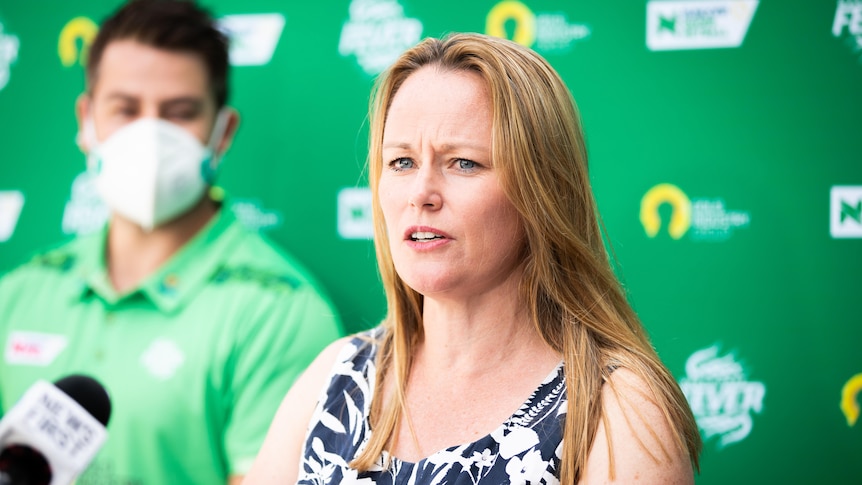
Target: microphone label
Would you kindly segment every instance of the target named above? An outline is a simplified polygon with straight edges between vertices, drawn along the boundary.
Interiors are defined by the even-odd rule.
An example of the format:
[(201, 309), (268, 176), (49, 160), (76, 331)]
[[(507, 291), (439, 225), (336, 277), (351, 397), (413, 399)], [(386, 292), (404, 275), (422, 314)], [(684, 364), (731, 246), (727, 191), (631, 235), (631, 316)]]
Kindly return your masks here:
[(48, 460), (53, 470), (65, 470), (77, 474), (85, 469), (105, 441), (107, 433), (104, 427), (77, 402), (53, 385), (44, 381), (37, 381), (3, 419), (4, 426), (0, 426), (0, 443), (26, 445), (41, 452)]

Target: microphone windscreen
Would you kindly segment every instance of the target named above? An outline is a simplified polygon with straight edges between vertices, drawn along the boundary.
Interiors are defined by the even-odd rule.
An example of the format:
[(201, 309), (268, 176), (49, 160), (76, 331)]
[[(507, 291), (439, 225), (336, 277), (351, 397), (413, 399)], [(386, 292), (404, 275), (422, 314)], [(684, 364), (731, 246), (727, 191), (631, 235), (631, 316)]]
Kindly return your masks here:
[(92, 378), (84, 375), (70, 375), (61, 379), (54, 383), (55, 386), (77, 402), (92, 416), (104, 426), (107, 426), (111, 412), (111, 404), (110, 399), (106, 390), (99, 382)]
[(6, 447), (0, 453), (0, 485), (49, 485), (52, 479), (51, 467), (43, 455), (29, 446), (12, 444)]

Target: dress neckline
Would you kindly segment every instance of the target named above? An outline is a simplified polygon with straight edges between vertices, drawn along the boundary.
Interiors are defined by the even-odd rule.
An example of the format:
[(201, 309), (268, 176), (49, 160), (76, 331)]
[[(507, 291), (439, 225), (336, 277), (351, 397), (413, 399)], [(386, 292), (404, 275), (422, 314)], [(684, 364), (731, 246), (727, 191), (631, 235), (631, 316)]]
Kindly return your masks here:
[[(493, 440), (495, 435), (500, 434), (509, 427), (522, 425), (516, 423), (523, 410), (532, 408), (543, 395), (542, 390), (552, 386), (556, 387), (564, 383), (564, 364), (562, 360), (541, 382), (530, 395), (511, 415), (492, 431), (471, 442), (454, 445), (436, 451), (414, 462), (401, 459), (384, 450), (381, 457), (383, 463), (391, 462), (396, 464), (400, 467), (406, 467), (411, 468), (424, 463), (436, 457), (455, 452), (460, 449), (467, 449), (489, 440)], [(367, 413), (364, 422), (367, 431), (372, 431)], [(370, 437), (371, 432), (367, 432), (365, 437)]]

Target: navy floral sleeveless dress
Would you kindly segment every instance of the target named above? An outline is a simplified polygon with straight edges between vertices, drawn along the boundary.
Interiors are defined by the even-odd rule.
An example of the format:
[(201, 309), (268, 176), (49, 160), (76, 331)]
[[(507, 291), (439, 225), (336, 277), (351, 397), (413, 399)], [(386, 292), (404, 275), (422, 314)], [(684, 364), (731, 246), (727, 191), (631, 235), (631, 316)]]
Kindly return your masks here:
[[(378, 328), (365, 334), (372, 342), (355, 336), (342, 351), (333, 369), (328, 386), (321, 396), (310, 423), (303, 451), (298, 483), (304, 485), (348, 484), (357, 485), (389, 484), (406, 485), (465, 485), (538, 484), (557, 485), (562, 447), (562, 433), (566, 409), (566, 390), (562, 363), (549, 375), (519, 409), (493, 432), (477, 441), (439, 451), (415, 463), (399, 460), (384, 453), (371, 471), (358, 472), (347, 465), (366, 446), (371, 434), (368, 419), (375, 378), (375, 357), (379, 346), (374, 343), (383, 331)], [(382, 466), (388, 461), (388, 469)]]

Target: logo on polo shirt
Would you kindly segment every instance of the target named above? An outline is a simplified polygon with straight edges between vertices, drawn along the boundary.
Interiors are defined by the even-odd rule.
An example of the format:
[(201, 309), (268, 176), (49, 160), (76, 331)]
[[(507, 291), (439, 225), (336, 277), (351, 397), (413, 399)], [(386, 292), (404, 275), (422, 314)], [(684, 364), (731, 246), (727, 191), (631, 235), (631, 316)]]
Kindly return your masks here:
[(699, 428), (703, 431), (705, 440), (718, 436), (717, 447), (721, 449), (731, 444), (739, 442), (748, 437), (753, 428), (753, 414), (762, 412), (766, 388), (762, 382), (750, 381), (743, 365), (732, 352), (721, 356), (719, 344), (692, 353), (686, 363), (686, 375), (680, 381), (680, 386), (691, 407)]
[(164, 338), (156, 338), (150, 345), (141, 355), (140, 362), (149, 372), (152, 376), (160, 380), (166, 380), (174, 376), (176, 372), (183, 364), (185, 360), (184, 352), (180, 348), (174, 341)]
[(862, 186), (832, 186), (830, 193), (830, 233), (833, 238), (862, 238)]
[(375, 75), (380, 73), (396, 60), (401, 53), (419, 42), (423, 27), (420, 20), (405, 16), (403, 6), (396, 0), (352, 0), (349, 7), (349, 19), (344, 22), (340, 36), (338, 50), (342, 57), (355, 56), (357, 62), (367, 75)]
[(10, 364), (38, 366), (49, 366), (65, 348), (68, 342), (64, 335), (24, 331), (13, 331), (9, 334), (5, 351), (5, 361)]
[(646, 43), (649, 49), (654, 51), (663, 50), (700, 49), (717, 48), (735, 48), (741, 45), (746, 35), (759, 2), (755, 0), (674, 1), (648, 1), (647, 6), (647, 36)]

